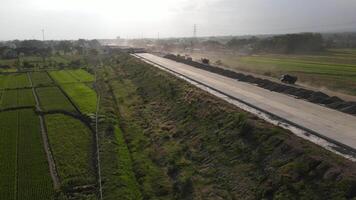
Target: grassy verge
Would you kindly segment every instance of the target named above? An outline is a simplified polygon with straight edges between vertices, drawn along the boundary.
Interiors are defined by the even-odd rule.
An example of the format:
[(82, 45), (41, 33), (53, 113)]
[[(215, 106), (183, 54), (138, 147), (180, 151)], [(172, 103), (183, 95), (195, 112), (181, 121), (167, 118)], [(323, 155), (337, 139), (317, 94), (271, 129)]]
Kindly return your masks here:
[(117, 109), (109, 87), (107, 84), (107, 77), (105, 77), (103, 73), (98, 73), (101, 75), (97, 84), (97, 89), (101, 96), (100, 108), (99, 113), (100, 113), (99, 128), (100, 153), (103, 194), (104, 199), (111, 200), (119, 199), (128, 200), (137, 200), (142, 199), (141, 191), (139, 189), (135, 175), (133, 172), (132, 159), (121, 130), (118, 126), (118, 122)]
[(120, 55), (115, 63), (119, 63), (114, 69), (117, 76), (109, 81), (113, 89), (122, 119), (120, 124), (133, 159), (133, 169), (143, 195), (145, 199), (292, 199), (300, 198), (311, 199), (337, 199), (352, 198), (356, 196), (355, 190), (356, 184), (355, 164), (337, 156), (315, 145), (301, 139), (286, 131), (266, 123), (217, 98), (149, 65), (143, 63), (127, 55)]

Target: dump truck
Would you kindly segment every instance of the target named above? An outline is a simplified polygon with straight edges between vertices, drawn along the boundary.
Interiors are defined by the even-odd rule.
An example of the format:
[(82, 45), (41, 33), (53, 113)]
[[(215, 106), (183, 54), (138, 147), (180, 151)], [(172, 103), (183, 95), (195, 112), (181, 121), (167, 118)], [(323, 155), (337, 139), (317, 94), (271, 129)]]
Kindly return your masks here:
[(282, 75), (280, 79), (281, 81), (281, 82), (289, 84), (295, 84), (295, 82), (296, 82), (298, 78), (296, 76), (288, 75), (290, 74), (285, 74), (283, 75)]

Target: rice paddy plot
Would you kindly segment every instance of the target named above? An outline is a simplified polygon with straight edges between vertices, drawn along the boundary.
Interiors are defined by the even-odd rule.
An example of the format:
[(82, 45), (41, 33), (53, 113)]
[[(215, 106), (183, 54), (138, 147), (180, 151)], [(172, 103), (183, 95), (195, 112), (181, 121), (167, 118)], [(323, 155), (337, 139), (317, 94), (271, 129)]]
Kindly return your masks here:
[(67, 70), (51, 71), (50, 74), (55, 81), (61, 84), (68, 83), (88, 82), (93, 82), (94, 80), (94, 76), (82, 69), (78, 69), (74, 70)]
[(79, 81), (69, 73), (68, 70), (61, 70), (59, 71), (53, 71), (49, 72), (51, 77), (58, 83), (60, 84), (67, 83), (76, 83)]
[(0, 145), (0, 172), (1, 170), (0, 177), (0, 199), (8, 199), (10, 200), (15, 199), (15, 195), (16, 173), (17, 149), (18, 125), (18, 115), (17, 111), (11, 111), (7, 112), (0, 112), (0, 138), (1, 136)]
[(0, 89), (11, 89), (18, 88), (31, 87), (31, 85), (26, 73), (14, 73), (12, 74), (0, 75)]
[(71, 117), (59, 114), (47, 115), (45, 119), (48, 132), (48, 136), (49, 140), (59, 174), (62, 186), (66, 188), (71, 188), (77, 186), (93, 184), (95, 183), (95, 175), (93, 161), (93, 150), (92, 148), (93, 144), (91, 131), (80, 121)]
[(67, 93), (74, 103), (78, 106), (82, 113), (95, 113), (96, 110), (97, 96), (95, 91), (86, 85), (82, 83), (78, 83), (74, 84), (63, 84), (62, 86), (63, 90)]
[(78, 69), (76, 70), (68, 70), (68, 72), (80, 82), (93, 82), (94, 80), (94, 76), (86, 71), (82, 69)]
[(1, 99), (1, 104), (0, 108), (4, 109), (5, 108), (12, 108), (24, 106), (35, 106), (35, 102), (32, 91), (31, 89), (20, 89), (16, 90), (6, 90), (2, 92)]
[(18, 136), (18, 161), (17, 174), (18, 178), (17, 185), (17, 199), (30, 200), (36, 199), (37, 200), (43, 199), (44, 200), (51, 199), (54, 193), (53, 188), (52, 181), (51, 177), (49, 173), (49, 166), (46, 157), (43, 145), (41, 136), (39, 118), (35, 114), (33, 110), (26, 109), (19, 111), (19, 119), (20, 123), (18, 129), (19, 129)]
[(32, 81), (33, 85), (36, 86), (47, 86), (52, 84), (53, 83), (51, 79), (46, 72), (31, 72), (30, 74)]
[(24, 110), (3, 112), (0, 113), (0, 172), (0, 199), (5, 199), (9, 200), (16, 199), (30, 200), (35, 199), (42, 200), (52, 199), (54, 192), (53, 187), (45, 154), (40, 133), (39, 120), (32, 109), (25, 109)]
[(39, 98), (41, 108), (46, 111), (55, 110), (62, 110), (72, 112), (76, 111), (74, 107), (71, 103), (58, 87), (45, 87), (43, 88), (37, 88), (36, 91)]

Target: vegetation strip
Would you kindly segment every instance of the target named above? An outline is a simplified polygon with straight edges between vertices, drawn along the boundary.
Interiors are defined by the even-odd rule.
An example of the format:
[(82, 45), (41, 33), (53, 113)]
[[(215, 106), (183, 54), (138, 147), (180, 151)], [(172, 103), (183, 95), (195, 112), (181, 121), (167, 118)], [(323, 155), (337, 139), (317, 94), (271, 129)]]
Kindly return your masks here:
[(132, 199), (139, 200), (143, 198), (133, 171), (133, 161), (123, 135), (124, 134), (119, 127), (119, 117), (118, 108), (116, 107), (115, 98), (110, 90), (110, 86), (108, 81), (110, 78), (105, 76), (107, 67), (104, 66), (103, 68), (99, 70), (96, 85), (96, 89), (100, 96), (101, 102), (98, 121), (98, 133), (100, 145), (100, 152), (103, 198), (108, 200), (125, 199)]
[(96, 112), (95, 119), (95, 129), (96, 147), (97, 162), (98, 168), (98, 176), (99, 190), (99, 194), (100, 200), (102, 200), (103, 199), (102, 188), (101, 168), (100, 157), (99, 137), (98, 136), (98, 117), (100, 105), (100, 95), (98, 95), (97, 100)]

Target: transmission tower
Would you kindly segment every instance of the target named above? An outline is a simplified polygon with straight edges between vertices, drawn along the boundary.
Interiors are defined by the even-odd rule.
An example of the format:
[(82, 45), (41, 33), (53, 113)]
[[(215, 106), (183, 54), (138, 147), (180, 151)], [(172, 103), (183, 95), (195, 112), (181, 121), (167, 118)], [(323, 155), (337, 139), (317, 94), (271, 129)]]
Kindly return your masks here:
[(194, 24), (193, 31), (193, 37), (196, 38), (197, 36), (197, 26), (198, 25)]
[(44, 42), (45, 39), (45, 33), (44, 29), (40, 30), (42, 31), (42, 38)]

